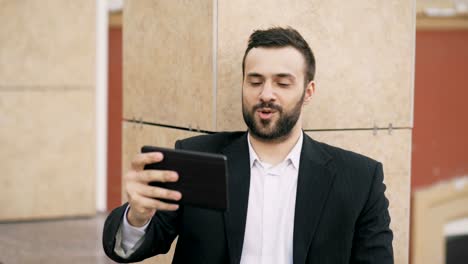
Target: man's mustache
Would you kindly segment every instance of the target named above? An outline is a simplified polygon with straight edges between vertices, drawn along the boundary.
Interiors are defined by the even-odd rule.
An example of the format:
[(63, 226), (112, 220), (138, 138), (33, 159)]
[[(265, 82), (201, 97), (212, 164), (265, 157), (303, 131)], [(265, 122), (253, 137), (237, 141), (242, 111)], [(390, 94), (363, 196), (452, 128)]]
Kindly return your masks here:
[(253, 110), (254, 112), (259, 109), (264, 108), (269, 108), (277, 111), (281, 113), (282, 111), (282, 107), (271, 102), (261, 102), (263, 103), (256, 104), (253, 108)]

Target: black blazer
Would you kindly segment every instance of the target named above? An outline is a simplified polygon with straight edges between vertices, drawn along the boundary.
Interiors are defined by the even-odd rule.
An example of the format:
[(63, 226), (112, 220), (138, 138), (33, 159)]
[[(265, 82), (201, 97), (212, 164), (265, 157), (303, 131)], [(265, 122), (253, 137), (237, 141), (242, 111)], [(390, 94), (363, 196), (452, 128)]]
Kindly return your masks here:
[[(383, 173), (381, 164), (367, 157), (318, 142), (304, 134), (298, 178), (293, 237), (293, 263), (393, 263), (392, 232), (389, 227), (388, 201), (384, 194)], [(189, 206), (182, 206), (175, 212), (158, 211), (148, 227), (143, 244), (127, 259), (120, 258), (114, 251), (116, 233), (120, 225), (127, 203), (112, 211), (105, 222), (103, 234), (103, 247), (108, 256), (118, 262), (135, 262), (160, 254), (167, 253), (174, 239), (179, 236), (172, 263), (240, 263), (245, 229), (250, 179), (249, 157), (247, 132), (224, 132), (211, 135), (198, 136), (176, 142), (176, 148), (225, 154), (228, 158), (229, 176), (229, 209), (226, 213)]]

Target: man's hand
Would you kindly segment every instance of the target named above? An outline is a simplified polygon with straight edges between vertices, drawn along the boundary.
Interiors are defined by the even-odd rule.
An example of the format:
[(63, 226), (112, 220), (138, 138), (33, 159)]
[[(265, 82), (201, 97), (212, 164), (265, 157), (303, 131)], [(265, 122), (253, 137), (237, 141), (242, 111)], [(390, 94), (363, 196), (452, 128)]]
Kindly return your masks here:
[(127, 215), (128, 222), (133, 226), (140, 227), (146, 224), (153, 216), (157, 210), (168, 210), (173, 211), (178, 209), (178, 205), (165, 203), (157, 199), (165, 199), (177, 201), (181, 199), (181, 193), (177, 191), (174, 191), (158, 187), (150, 186), (148, 182), (174, 182), (178, 180), (178, 174), (173, 171), (151, 170), (143, 170), (145, 165), (162, 161), (163, 157), (162, 153), (156, 152), (146, 153), (136, 155), (131, 164), (131, 168), (124, 177), (124, 187), (129, 200), (130, 208)]

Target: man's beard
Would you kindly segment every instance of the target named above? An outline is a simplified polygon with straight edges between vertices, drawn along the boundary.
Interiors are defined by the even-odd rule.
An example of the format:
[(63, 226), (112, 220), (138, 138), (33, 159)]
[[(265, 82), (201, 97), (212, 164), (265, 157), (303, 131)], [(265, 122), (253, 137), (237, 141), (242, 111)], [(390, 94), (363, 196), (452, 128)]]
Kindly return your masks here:
[[(244, 103), (242, 107), (243, 109), (243, 117), (245, 122), (249, 129), (249, 131), (255, 138), (271, 141), (280, 140), (289, 136), (293, 128), (296, 124), (300, 116), (304, 97), (304, 93), (300, 100), (296, 104), (291, 111), (284, 112), (282, 107), (273, 103), (269, 102), (268, 103), (264, 102), (257, 104), (253, 107), (251, 111), (248, 110)], [(262, 108), (269, 108), (276, 111), (279, 117), (275, 124), (272, 119), (256, 121), (255, 118), (256, 111)]]

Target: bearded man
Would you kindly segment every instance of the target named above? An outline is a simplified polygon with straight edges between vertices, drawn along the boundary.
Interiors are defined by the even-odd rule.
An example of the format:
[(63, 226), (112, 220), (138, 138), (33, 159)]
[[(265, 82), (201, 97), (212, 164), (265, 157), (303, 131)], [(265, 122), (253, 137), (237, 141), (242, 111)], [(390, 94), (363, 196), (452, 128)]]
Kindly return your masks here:
[(177, 172), (142, 170), (146, 164), (160, 162), (163, 158), (162, 153), (149, 153), (136, 155), (124, 179), (129, 202), (115, 209), (106, 220), (103, 236), (103, 245), (107, 255), (117, 262), (134, 262), (168, 252), (174, 239), (178, 236), (173, 263), (354, 263), (393, 263), (392, 232), (389, 227), (390, 219), (381, 163), (361, 155), (314, 141), (302, 131), (302, 109), (310, 102), (315, 90), (315, 58), (308, 44), (298, 32), (291, 28), (276, 27), (265, 30), (256, 30), (250, 37), (243, 59), (242, 108), (244, 120), (248, 128), (247, 132), (225, 132), (188, 138), (176, 142), (176, 148), (222, 154), (228, 157), (229, 190), (229, 211), (223, 212), (164, 202), (160, 199), (179, 200), (183, 194), (176, 191), (150, 186), (149, 182), (157, 181), (161, 182), (178, 181)]

